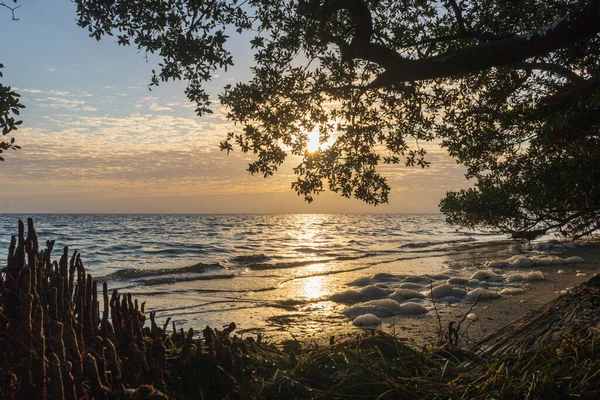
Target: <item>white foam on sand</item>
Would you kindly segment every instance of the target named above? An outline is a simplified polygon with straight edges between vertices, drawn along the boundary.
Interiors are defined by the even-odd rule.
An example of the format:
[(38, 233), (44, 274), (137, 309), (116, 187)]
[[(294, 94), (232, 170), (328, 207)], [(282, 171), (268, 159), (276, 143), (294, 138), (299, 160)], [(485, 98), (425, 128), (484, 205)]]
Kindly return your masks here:
[(487, 280), (500, 277), (500, 275), (494, 272), (494, 271), (490, 269), (486, 269), (484, 270), (479, 270), (472, 274), (473, 275), (469, 278), (472, 280), (476, 280), (480, 281)]
[(356, 304), (343, 311), (343, 314), (348, 317), (354, 318), (361, 315), (372, 314), (380, 318), (388, 317), (400, 314), (402, 310), (399, 303), (392, 299), (378, 299)]
[(420, 304), (419, 304), (412, 302), (408, 302), (400, 305), (401, 313), (400, 311), (401, 314), (410, 315), (416, 315), (428, 313), (428, 311), (425, 307)]
[(404, 282), (398, 285), (399, 288), (416, 290), (423, 289), (423, 286), (419, 284), (415, 283), (408, 282)]
[(378, 286), (370, 285), (363, 288), (360, 292), (362, 300), (370, 300), (381, 299), (387, 297), (392, 291), (389, 289), (384, 289)]
[(546, 279), (545, 278), (544, 274), (540, 271), (530, 271), (532, 272), (520, 273), (513, 273), (509, 274), (506, 278), (508, 282), (536, 281), (542, 280)]
[(527, 268), (535, 266), (541, 266), (560, 265), (580, 263), (585, 261), (581, 258), (576, 256), (565, 259), (557, 256), (533, 256), (529, 257), (522, 255), (516, 255), (506, 260), (500, 261), (489, 261), (484, 264), (485, 267), (490, 268)]
[[(381, 324), (381, 319), (394, 316), (427, 314), (433, 300), (437, 303), (473, 302), (477, 300), (491, 300), (525, 293), (527, 283), (547, 279), (542, 271), (529, 269), (536, 266), (577, 264), (585, 261), (580, 257), (561, 258), (554, 255), (539, 255), (533, 256), (517, 255), (501, 261), (490, 261), (484, 264), (482, 268), (473, 272), (470, 277), (460, 276), (452, 276), (454, 272), (448, 274), (414, 275), (379, 273), (369, 277), (358, 278), (347, 284), (356, 288), (330, 295), (330, 301), (350, 304), (342, 313), (347, 317), (355, 319), (352, 323), (357, 326), (373, 326)], [(578, 275), (584, 274), (578, 270)], [(558, 273), (565, 273), (561, 269)]]
[(453, 285), (465, 285), (468, 283), (469, 279), (465, 278), (454, 277), (447, 280), (447, 283)]
[(348, 317), (353, 318), (366, 315), (371, 315), (380, 318), (384, 318), (401, 314), (406, 315), (418, 315), (428, 313), (428, 310), (423, 305), (413, 302), (409, 302), (401, 304), (392, 299), (378, 299), (356, 304), (343, 311), (343, 314)]
[(366, 315), (361, 315), (354, 319), (352, 323), (354, 326), (361, 327), (370, 327), (377, 326), (381, 325), (382, 321), (376, 316), (372, 314), (364, 314)]
[(355, 290), (348, 290), (338, 293), (330, 295), (330, 300), (335, 302), (342, 303), (346, 303), (379, 299), (385, 298), (393, 291), (390, 289), (386, 289), (374, 285), (370, 285), (363, 288), (359, 291)]
[(399, 302), (414, 298), (421, 299), (425, 298), (425, 295), (415, 290), (409, 289), (396, 289), (393, 293), (388, 296), (390, 298), (395, 300)]
[(449, 284), (447, 283), (433, 287), (429, 292), (422, 293), (429, 297), (435, 299), (440, 299), (448, 297), (462, 298), (466, 296), (466, 291), (462, 289), (456, 288)]
[(555, 240), (550, 240), (552, 241), (538, 243), (534, 246), (534, 250), (539, 251), (556, 251), (561, 252), (565, 251), (579, 247), (585, 246), (587, 244), (584, 242), (562, 242)]
[(495, 291), (491, 291), (483, 288), (478, 288), (469, 292), (466, 296), (466, 301), (473, 302), (477, 300), (482, 301), (496, 299), (502, 297), (499, 293)]

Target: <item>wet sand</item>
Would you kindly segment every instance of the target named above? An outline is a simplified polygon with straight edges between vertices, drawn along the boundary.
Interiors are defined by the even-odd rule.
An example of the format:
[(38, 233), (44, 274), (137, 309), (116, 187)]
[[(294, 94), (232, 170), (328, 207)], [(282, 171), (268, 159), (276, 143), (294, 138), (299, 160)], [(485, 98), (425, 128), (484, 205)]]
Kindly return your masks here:
[[(475, 305), (471, 312), (477, 315), (477, 319), (473, 321), (467, 319), (462, 323), (460, 335), (468, 328), (462, 339), (461, 344), (468, 345), (482, 338), (487, 334), (536, 309), (557, 297), (566, 290), (584, 282), (600, 271), (600, 246), (592, 245), (573, 249), (557, 255), (564, 258), (578, 256), (584, 259), (585, 263), (570, 265), (537, 266), (529, 268), (518, 268), (524, 272), (538, 270), (544, 272), (545, 280), (526, 283), (526, 293), (511, 296), (505, 295), (498, 299), (482, 301)], [(435, 345), (438, 341), (439, 324), (445, 332), (449, 322), (453, 321), (457, 325), (473, 305), (464, 301), (452, 304), (438, 304), (439, 322), (434, 310), (425, 315), (384, 318), (380, 329), (403, 338), (417, 346)], [(354, 327), (349, 319), (339, 316), (340, 320), (332, 324), (331, 320), (324, 321), (320, 327), (311, 326), (309, 335), (305, 335), (301, 319), (288, 324), (284, 321), (273, 321), (281, 325), (280, 329), (266, 332), (266, 336), (272, 341), (281, 342), (291, 339), (312, 343), (323, 344), (328, 343), (332, 335), (337, 341), (364, 331), (363, 328)], [(465, 276), (474, 271), (471, 269), (463, 271)], [(311, 322), (315, 325), (315, 320), (311, 317)], [(560, 269), (565, 273), (557, 273)]]

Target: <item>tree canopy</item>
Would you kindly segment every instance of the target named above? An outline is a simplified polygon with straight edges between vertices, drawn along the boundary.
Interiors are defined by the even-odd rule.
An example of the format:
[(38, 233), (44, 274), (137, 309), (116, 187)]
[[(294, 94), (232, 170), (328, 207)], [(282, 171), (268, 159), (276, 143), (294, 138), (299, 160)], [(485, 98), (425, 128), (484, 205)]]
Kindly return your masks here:
[[(568, 235), (583, 235), (600, 228), (600, 172), (598, 153), (600, 33), (600, 0), (259, 0), (76, 0), (79, 25), (98, 41), (107, 35), (116, 36), (120, 45), (131, 45), (162, 58), (158, 69), (152, 71), (151, 86), (171, 80), (187, 80), (186, 94), (200, 115), (211, 112), (211, 101), (203, 86), (217, 70), (233, 65), (236, 56), (229, 49), (231, 35), (243, 34), (254, 51), (253, 79), (225, 87), (219, 98), (238, 129), (225, 137), (220, 148), (228, 152), (236, 149), (256, 155), (248, 171), (268, 177), (279, 168), (289, 153), (301, 157), (292, 188), (309, 201), (325, 189), (375, 205), (388, 201), (390, 186), (380, 171), (383, 163), (425, 167), (429, 164), (422, 142), (437, 140), (467, 169), (467, 177), (475, 183), (471, 189), (448, 193), (439, 205), (451, 223), (515, 233), (516, 238), (553, 230)], [(323, 147), (311, 152), (307, 150), (308, 134), (318, 130)]]

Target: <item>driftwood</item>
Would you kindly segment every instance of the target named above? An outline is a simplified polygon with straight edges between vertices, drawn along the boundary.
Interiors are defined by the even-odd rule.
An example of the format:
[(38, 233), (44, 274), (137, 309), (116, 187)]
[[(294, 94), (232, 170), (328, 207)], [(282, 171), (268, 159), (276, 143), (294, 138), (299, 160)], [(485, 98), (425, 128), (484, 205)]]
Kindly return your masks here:
[(64, 249), (59, 262), (50, 260), (55, 241), (46, 241), (46, 249), (40, 250), (33, 220), (29, 218), (26, 238), (24, 224), (19, 220), (18, 235), (12, 238), (6, 267), (0, 270), (0, 399), (118, 399), (125, 398), (148, 399), (184, 398), (237, 398), (244, 397), (240, 386), (248, 387), (248, 373), (244, 367), (245, 341), (229, 336), (235, 327), (234, 323), (221, 332), (207, 327), (204, 331), (204, 339), (197, 338), (191, 328), (185, 336), (183, 331), (167, 333), (168, 320), (161, 328), (156, 324), (154, 313), (150, 313), (151, 327), (145, 326), (146, 318), (145, 303), (139, 304), (130, 294), (122, 295), (115, 290), (109, 295), (107, 283), (103, 283), (102, 291), (99, 295), (97, 282), (86, 272), (80, 255), (75, 251), (69, 259), (68, 247)]
[(550, 346), (571, 335), (575, 335), (580, 338), (585, 337), (592, 331), (598, 332), (600, 324), (600, 276), (596, 274), (588, 281), (576, 287), (545, 305), (535, 310), (505, 326), (487, 335), (473, 346), (473, 350), (490, 355), (499, 355), (531, 349), (537, 346)]

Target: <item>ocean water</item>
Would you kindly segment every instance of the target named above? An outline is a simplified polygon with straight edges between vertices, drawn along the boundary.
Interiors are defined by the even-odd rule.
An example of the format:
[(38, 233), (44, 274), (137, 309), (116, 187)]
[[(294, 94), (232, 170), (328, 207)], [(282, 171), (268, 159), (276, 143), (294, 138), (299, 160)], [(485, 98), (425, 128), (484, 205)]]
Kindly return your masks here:
[[(59, 259), (63, 245), (80, 252), (86, 269), (100, 282), (107, 281), (110, 289), (131, 293), (146, 303), (146, 309), (157, 311), (157, 318), (171, 317), (180, 326), (202, 327), (206, 325), (219, 326), (234, 321), (243, 329), (277, 330), (295, 324), (305, 331), (317, 331), (325, 325), (349, 324), (343, 313), (346, 306), (328, 300), (330, 295), (348, 290), (348, 282), (378, 274), (428, 275), (478, 266), (485, 260), (503, 259), (523, 249), (505, 236), (457, 229), (445, 223), (441, 214), (372, 214), (350, 215), (329, 214), (301, 215), (83, 215), (43, 214), (33, 216), (40, 241), (56, 240), (53, 259)], [(18, 219), (26, 220), (27, 215), (0, 214), (0, 266), (4, 265), (11, 235), (16, 234)]]

